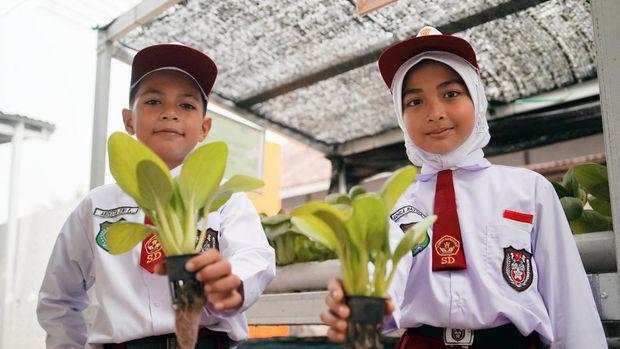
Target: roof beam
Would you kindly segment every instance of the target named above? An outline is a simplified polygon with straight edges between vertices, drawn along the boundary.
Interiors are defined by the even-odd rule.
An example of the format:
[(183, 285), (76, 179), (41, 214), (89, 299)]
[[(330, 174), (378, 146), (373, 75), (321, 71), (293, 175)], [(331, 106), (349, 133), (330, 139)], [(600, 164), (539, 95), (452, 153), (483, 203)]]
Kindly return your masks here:
[(137, 27), (145, 24), (149, 22), (169, 8), (183, 0), (145, 0), (140, 3), (131, 9), (115, 19), (105, 27), (101, 28), (105, 33), (103, 38), (103, 42), (113, 42), (118, 40), (126, 34)]
[[(385, 48), (381, 48), (370, 52), (366, 54), (338, 64), (334, 65), (263, 92), (238, 102), (237, 105), (241, 107), (246, 108), (273, 98), (336, 76), (377, 61), (380, 55)], [(437, 28), (443, 33), (450, 34), (463, 31), (494, 20), (499, 19), (535, 6), (549, 0), (518, 0), (514, 1), (509, 1), (456, 21)]]

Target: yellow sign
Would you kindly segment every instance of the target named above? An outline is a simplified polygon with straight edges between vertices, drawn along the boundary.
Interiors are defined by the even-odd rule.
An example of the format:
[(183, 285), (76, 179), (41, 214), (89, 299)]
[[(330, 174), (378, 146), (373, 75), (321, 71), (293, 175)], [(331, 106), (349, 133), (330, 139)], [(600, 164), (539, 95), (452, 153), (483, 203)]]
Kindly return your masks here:
[(264, 213), (270, 216), (278, 213), (281, 208), (280, 190), (281, 186), (282, 166), (282, 153), (280, 145), (272, 142), (265, 142), (265, 148), (263, 174), (262, 178), (266, 185), (263, 188), (255, 192), (248, 193), (248, 197), (253, 203), (256, 209), (260, 213)]

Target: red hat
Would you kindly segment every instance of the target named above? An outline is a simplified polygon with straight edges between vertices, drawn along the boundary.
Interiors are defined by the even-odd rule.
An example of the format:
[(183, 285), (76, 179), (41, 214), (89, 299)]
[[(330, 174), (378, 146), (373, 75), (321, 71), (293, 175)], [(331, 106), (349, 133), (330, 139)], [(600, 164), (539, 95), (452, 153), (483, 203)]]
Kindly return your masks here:
[(378, 66), (383, 79), (388, 88), (391, 89), (392, 81), (397, 71), (401, 65), (411, 58), (419, 54), (429, 51), (441, 51), (455, 54), (461, 57), (467, 61), (478, 71), (476, 55), (472, 47), (466, 40), (450, 35), (444, 35), (433, 27), (426, 26), (419, 31), (417, 36), (395, 44), (383, 51), (378, 61)]
[(185, 74), (194, 81), (200, 90), (205, 103), (205, 110), (207, 101), (217, 75), (217, 67), (213, 60), (202, 52), (187, 46), (180, 44), (159, 44), (144, 48), (137, 53), (133, 59), (130, 86), (130, 100), (133, 97), (140, 82), (148, 75), (153, 72), (160, 70), (176, 70)]

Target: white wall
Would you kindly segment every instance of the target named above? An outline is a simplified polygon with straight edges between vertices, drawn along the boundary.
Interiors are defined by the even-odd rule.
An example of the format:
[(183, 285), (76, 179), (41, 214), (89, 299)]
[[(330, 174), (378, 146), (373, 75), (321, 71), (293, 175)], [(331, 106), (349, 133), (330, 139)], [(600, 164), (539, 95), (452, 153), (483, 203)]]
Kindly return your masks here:
[[(48, 140), (26, 140), (23, 144), (18, 193), (18, 223), (16, 261), (16, 273), (6, 272), (4, 260), (0, 254), (0, 287), (5, 278), (12, 280), (14, 298), (10, 300), (11, 323), (0, 323), (0, 331), (6, 326), (10, 335), (6, 348), (44, 348), (44, 333), (36, 321), (36, 298), (53, 244), (62, 224), (81, 196), (88, 190), (96, 60), (96, 32), (90, 28), (96, 24), (84, 17), (73, 19), (74, 12), (63, 12), (62, 6), (72, 6), (70, 1), (33, 0), (0, 0), (0, 112), (18, 114), (53, 123), (57, 128)], [(109, 133), (122, 127), (120, 110), (126, 103), (129, 79), (129, 66), (113, 60), (111, 82), (111, 91)], [(11, 150), (10, 144), (0, 145), (0, 226), (6, 221)], [(96, 9), (106, 5), (106, 0), (80, 0), (82, 8), (86, 2), (97, 2)], [(123, 5), (129, 7), (139, 0), (123, 0)], [(0, 299), (0, 307), (4, 306), (4, 299)], [(4, 240), (0, 239), (0, 250), (5, 247), (1, 245)]]

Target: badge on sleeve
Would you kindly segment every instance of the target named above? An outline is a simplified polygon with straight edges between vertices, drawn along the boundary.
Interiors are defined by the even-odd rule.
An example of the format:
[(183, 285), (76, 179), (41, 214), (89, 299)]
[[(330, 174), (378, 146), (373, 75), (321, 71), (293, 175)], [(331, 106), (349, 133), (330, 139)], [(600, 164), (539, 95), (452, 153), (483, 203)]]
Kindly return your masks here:
[(519, 292), (521, 292), (529, 288), (533, 280), (532, 261), (531, 263), (532, 254), (523, 249), (518, 250), (510, 246), (505, 248), (504, 249), (504, 257), (502, 267), (502, 273), (504, 278), (512, 288)]
[[(107, 233), (108, 227), (114, 223), (117, 223), (114, 221), (105, 221), (99, 224), (99, 231), (97, 235), (96, 236), (95, 240), (98, 246), (107, 252), (109, 252), (109, 249), (107, 245)], [(126, 219), (122, 218), (121, 219), (117, 221), (126, 221), (124, 220)]]

